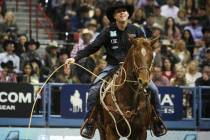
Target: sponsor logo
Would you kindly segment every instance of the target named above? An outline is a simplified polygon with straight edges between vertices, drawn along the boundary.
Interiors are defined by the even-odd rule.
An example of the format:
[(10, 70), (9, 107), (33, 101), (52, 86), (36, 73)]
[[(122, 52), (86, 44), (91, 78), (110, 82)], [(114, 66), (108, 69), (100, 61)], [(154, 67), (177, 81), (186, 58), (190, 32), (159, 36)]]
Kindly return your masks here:
[(111, 39), (111, 44), (117, 44), (118, 43), (117, 39)]
[(111, 48), (114, 50), (120, 48), (117, 46), (112, 46)]
[(10, 93), (4, 92), (0, 92), (0, 103), (8, 103), (6, 102), (13, 103), (32, 103), (32, 93), (27, 93), (25, 94), (21, 92), (17, 93), (18, 92), (8, 92)]
[(163, 112), (169, 114), (174, 114), (175, 112), (174, 104), (173, 100), (175, 97), (175, 95), (173, 94), (164, 94), (164, 95), (161, 101), (161, 107)]
[(81, 98), (80, 99), (80, 94), (78, 90), (75, 90), (74, 95), (70, 96), (70, 103), (71, 103), (73, 107), (69, 109), (71, 110), (69, 111), (76, 112), (83, 112), (83, 110), (82, 106), (83, 102)]
[(115, 31), (110, 31), (110, 37), (116, 37), (117, 36), (117, 32)]

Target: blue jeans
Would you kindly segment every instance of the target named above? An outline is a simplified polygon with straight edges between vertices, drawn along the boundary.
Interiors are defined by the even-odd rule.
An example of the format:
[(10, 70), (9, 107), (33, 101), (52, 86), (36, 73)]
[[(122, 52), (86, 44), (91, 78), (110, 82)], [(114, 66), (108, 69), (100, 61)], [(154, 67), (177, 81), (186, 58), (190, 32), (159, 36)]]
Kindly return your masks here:
[[(100, 79), (104, 78), (110, 74), (110, 72), (116, 68), (116, 66), (110, 65), (106, 66), (105, 68), (98, 76), (94, 81), (89, 90), (87, 102), (87, 107), (88, 111), (85, 117), (85, 119), (87, 118), (91, 110), (98, 100), (99, 98), (99, 93), (102, 82), (102, 80)], [(149, 88), (151, 92), (153, 97), (154, 97), (154, 106), (158, 114), (160, 114), (161, 107), (160, 104), (160, 100), (158, 96), (159, 92), (157, 87), (154, 83), (153, 81), (150, 81), (148, 88)]]

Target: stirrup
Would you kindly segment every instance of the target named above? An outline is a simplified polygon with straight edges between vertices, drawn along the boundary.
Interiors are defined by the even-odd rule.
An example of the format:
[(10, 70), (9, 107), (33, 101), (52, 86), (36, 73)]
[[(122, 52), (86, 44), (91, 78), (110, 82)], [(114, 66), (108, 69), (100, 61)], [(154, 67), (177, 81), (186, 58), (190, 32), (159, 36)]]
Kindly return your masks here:
[[(91, 123), (94, 123), (93, 124), (93, 128), (90, 129), (93, 129), (91, 133), (87, 134), (83, 134), (83, 131), (85, 127), (87, 127), (88, 127), (87, 124), (88, 126), (88, 122), (89, 124), (90, 122), (89, 120), (87, 118), (81, 127), (80, 132), (80, 134), (81, 136), (88, 139), (92, 139), (93, 138), (97, 127), (96, 128), (96, 123), (94, 122), (92, 122)], [(86, 129), (87, 129), (87, 128), (86, 128)]]
[[(155, 136), (158, 137), (165, 135), (167, 133), (167, 129), (161, 118), (159, 116), (155, 116), (153, 122), (152, 127), (152, 131)], [(157, 129), (161, 130), (158, 132)]]
[[(87, 118), (82, 125), (80, 131), (80, 135), (83, 137), (90, 139), (92, 139), (95, 133), (95, 131), (97, 128), (96, 122), (95, 121), (93, 117), (92, 119), (93, 115), (95, 118), (94, 114), (95, 116), (96, 108), (96, 104), (92, 109), (90, 113)], [(83, 133), (82, 133), (85, 127), (87, 127), (88, 124), (90, 124), (93, 123), (93, 130), (91, 134), (92, 135), (83, 135)]]

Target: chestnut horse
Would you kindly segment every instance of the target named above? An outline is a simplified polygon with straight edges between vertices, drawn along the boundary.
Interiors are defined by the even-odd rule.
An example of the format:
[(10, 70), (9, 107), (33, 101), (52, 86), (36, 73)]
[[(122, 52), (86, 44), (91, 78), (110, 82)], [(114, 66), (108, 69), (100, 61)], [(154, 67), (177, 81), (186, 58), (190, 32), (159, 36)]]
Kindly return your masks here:
[(104, 82), (101, 89), (100, 98), (101, 104), (97, 108), (97, 127), (99, 131), (101, 140), (117, 140), (121, 137), (126, 137), (130, 140), (146, 140), (147, 134), (147, 130), (152, 120), (152, 106), (150, 103), (150, 95), (147, 90), (148, 85), (150, 81), (151, 70), (154, 58), (153, 51), (153, 46), (157, 39), (150, 40), (141, 38), (136, 38), (134, 39), (130, 38), (130, 41), (133, 45), (129, 50), (124, 62), (119, 69), (116, 74), (113, 75), (112, 79), (108, 82)]

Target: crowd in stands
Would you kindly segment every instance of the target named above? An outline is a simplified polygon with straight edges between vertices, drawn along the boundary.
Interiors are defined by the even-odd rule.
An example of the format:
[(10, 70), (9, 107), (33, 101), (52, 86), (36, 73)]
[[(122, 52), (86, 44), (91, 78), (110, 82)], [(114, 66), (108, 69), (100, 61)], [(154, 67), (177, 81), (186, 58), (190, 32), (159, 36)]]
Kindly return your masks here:
[[(201, 1), (197, 0), (124, 0), (126, 3), (134, 5), (135, 9), (130, 22), (141, 28), (147, 38), (161, 37), (159, 41), (155, 44), (156, 48), (156, 56), (152, 79), (159, 86), (210, 86), (210, 0), (205, 0)], [(40, 43), (32, 38), (28, 38), (25, 34), (19, 34), (13, 11), (7, 11), (5, 1), (0, 0), (0, 81), (3, 82), (37, 83), (44, 82), (50, 73), (63, 63), (69, 57), (74, 57), (78, 51), (86, 47), (90, 42), (94, 40), (97, 36), (104, 28), (108, 27), (110, 23), (105, 13), (107, 7), (112, 4), (117, 0), (47, 0), (49, 1), (41, 0), (37, 1), (45, 8), (47, 14), (52, 20), (55, 26), (56, 31), (60, 33), (60, 40), (67, 33), (69, 36), (68, 41), (72, 42), (73, 45), (61, 47), (56, 41), (49, 41), (44, 55), (40, 55), (37, 51), (40, 47)], [(61, 69), (51, 78), (50, 82), (75, 83), (90, 83), (94, 77), (89, 73), (78, 67), (73, 67), (73, 70), (65, 71)], [(97, 74), (106, 64), (105, 59), (106, 55), (103, 49), (87, 58), (82, 59), (79, 63), (91, 71)], [(210, 97), (207, 97), (208, 103), (210, 106)]]

